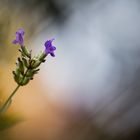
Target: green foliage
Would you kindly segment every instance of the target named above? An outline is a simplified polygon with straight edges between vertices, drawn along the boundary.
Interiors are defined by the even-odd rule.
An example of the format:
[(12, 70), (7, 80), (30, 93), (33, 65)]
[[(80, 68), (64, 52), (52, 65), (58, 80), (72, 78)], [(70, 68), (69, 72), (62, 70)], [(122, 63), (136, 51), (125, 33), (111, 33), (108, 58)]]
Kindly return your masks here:
[(22, 121), (21, 117), (19, 117), (15, 114), (2, 114), (4, 115), (0, 115), (0, 131), (4, 130), (13, 126), (18, 123)]

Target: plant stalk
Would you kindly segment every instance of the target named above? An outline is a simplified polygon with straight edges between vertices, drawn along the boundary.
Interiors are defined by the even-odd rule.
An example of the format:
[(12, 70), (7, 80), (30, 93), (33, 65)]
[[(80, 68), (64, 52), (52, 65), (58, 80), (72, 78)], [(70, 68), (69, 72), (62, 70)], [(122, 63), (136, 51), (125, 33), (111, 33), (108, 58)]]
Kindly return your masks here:
[(11, 99), (12, 101), (12, 98), (15, 94), (19, 88), (21, 86), (19, 85), (18, 85), (8, 98), (0, 109), (0, 113), (4, 113), (3, 112), (5, 109), (7, 105), (10, 101)]

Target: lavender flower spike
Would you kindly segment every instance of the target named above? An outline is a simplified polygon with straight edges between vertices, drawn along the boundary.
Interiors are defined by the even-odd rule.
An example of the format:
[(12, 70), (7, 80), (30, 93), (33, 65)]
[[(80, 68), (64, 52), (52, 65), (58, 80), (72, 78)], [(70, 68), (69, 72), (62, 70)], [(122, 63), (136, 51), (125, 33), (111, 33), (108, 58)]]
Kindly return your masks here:
[(45, 45), (45, 53), (46, 55), (49, 54), (53, 57), (55, 57), (54, 51), (56, 50), (56, 47), (52, 45), (52, 43), (54, 39), (50, 39), (52, 40), (47, 40), (44, 45)]
[(24, 31), (23, 29), (19, 29), (16, 33), (16, 39), (12, 41), (14, 42), (11, 43), (16, 44), (18, 44), (23, 47), (24, 45), (24, 41), (23, 37), (25, 32)]

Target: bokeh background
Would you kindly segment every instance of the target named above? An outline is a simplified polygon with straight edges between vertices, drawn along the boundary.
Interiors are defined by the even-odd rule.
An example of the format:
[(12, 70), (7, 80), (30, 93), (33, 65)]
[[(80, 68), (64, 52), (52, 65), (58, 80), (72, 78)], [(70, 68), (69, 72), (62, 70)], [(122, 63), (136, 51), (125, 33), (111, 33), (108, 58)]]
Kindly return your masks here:
[(20, 48), (11, 43), (15, 36), (15, 31), (20, 28), (24, 28), (25, 32), (25, 43), (28, 48), (33, 50), (33, 53), (36, 54), (44, 49), (44, 42), (48, 39), (55, 38), (54, 44), (57, 48), (55, 59), (48, 55), (46, 63), (42, 65), (39, 74), (26, 86), (19, 89), (8, 112), (4, 116), (0, 118), (0, 140), (140, 140), (140, 82), (139, 78), (140, 74), (140, 0), (48, 0), (0, 0), (0, 106), (6, 98), (16, 86), (12, 76), (12, 71), (15, 67), (15, 61), (19, 54), (18, 49)]

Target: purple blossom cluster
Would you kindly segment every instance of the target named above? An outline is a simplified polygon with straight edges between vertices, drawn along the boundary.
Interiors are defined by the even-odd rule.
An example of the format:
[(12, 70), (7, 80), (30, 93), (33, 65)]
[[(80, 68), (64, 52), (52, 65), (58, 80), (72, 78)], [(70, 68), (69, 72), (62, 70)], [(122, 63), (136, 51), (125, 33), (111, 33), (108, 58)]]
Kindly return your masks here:
[[(55, 40), (53, 39), (49, 40), (47, 40), (44, 45), (45, 46), (45, 50), (44, 51), (47, 56), (49, 54), (53, 57), (55, 57), (54, 51), (56, 50), (56, 47), (52, 45), (52, 42)], [(22, 47), (24, 47), (24, 35), (25, 33), (23, 29), (19, 29), (16, 33), (16, 38), (17, 39), (13, 40), (13, 44), (18, 44)]]

